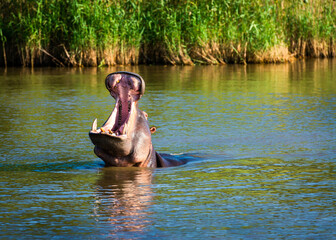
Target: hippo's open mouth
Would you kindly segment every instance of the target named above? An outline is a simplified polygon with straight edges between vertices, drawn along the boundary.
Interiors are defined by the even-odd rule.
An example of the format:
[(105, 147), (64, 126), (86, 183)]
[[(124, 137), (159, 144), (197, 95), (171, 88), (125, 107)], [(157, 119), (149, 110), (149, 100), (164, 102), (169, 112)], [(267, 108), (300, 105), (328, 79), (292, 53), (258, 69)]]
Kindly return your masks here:
[(97, 119), (94, 120), (90, 134), (102, 134), (116, 138), (122, 138), (127, 136), (128, 131), (133, 123), (136, 116), (136, 106), (137, 102), (143, 94), (145, 86), (143, 79), (139, 75), (127, 72), (117, 72), (107, 76), (105, 83), (106, 87), (109, 91), (112, 97), (116, 99), (116, 103), (114, 109), (109, 117), (106, 121), (101, 128), (97, 129)]
[(113, 137), (119, 137), (126, 136), (132, 114), (134, 113), (133, 109), (135, 109), (134, 103), (132, 100), (122, 99), (117, 99), (116, 102), (114, 109), (112, 113), (108, 119), (103, 125), (103, 126), (98, 129), (97, 128), (97, 120), (96, 118), (92, 124), (92, 129), (90, 133), (100, 134), (104, 134), (109, 135)]

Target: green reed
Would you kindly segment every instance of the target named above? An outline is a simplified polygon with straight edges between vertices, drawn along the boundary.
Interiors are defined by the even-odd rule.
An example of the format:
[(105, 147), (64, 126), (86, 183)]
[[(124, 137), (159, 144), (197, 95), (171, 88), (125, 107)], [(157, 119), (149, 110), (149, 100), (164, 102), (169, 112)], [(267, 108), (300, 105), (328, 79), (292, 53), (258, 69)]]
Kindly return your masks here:
[(201, 63), (208, 64), (288, 61), (293, 56), (333, 57), (335, 53), (336, 17), (336, 4), (333, 0), (301, 1), (277, 0), (234, 0), (185, 0), (181, 1), (173, 0), (146, 1), (142, 0), (63, 0), (3, 0), (0, 4), (0, 39), (2, 47), (0, 57), (0, 65), (23, 65), (27, 66), (42, 65), (98, 66), (121, 64), (155, 63), (172, 64), (188, 64)]

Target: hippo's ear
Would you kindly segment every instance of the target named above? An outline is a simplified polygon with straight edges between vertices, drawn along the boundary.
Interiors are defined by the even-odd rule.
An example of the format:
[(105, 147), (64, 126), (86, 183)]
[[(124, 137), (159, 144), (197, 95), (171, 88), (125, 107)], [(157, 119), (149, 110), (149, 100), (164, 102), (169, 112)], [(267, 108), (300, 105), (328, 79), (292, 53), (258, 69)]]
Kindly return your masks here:
[(149, 128), (151, 129), (150, 130), (151, 134), (154, 134), (155, 133), (157, 128), (154, 126), (153, 126)]

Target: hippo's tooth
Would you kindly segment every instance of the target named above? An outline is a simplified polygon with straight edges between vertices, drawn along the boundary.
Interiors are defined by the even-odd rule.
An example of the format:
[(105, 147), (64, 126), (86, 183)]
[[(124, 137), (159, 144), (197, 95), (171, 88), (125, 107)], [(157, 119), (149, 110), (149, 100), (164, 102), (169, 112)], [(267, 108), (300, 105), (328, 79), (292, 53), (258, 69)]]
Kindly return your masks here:
[(111, 130), (113, 129), (108, 129), (108, 133), (112, 136), (116, 136), (116, 134)]
[(92, 131), (95, 131), (93, 132), (97, 131), (97, 118), (93, 121), (92, 126)]
[(105, 133), (105, 130), (101, 127), (100, 129), (102, 133)]
[(128, 126), (128, 122), (126, 123), (125, 123), (122, 134), (125, 135), (127, 134), (127, 130), (126, 130)]

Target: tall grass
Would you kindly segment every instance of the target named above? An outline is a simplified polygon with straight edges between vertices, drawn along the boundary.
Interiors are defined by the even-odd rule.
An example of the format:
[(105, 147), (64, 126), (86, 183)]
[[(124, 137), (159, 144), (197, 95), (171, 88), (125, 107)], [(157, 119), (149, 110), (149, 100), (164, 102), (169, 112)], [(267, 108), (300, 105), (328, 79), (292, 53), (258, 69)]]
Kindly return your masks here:
[(16, 65), (31, 66), (38, 65), (81, 66), (96, 66), (145, 63), (150, 64), (213, 64), (263, 62), (279, 62), (288, 61), (293, 57), (335, 57), (336, 13), (336, 2), (332, 0), (301, 1), (279, 0), (193, 0), (160, 0), (156, 1), (129, 0), (3, 0), (0, 3), (0, 65)]
[(288, 31), (287, 40), (290, 51), (296, 55), (302, 57), (306, 56), (319, 57), (334, 57), (335, 55), (336, 20), (336, 1), (321, 0), (319, 1), (312, 1), (308, 4), (295, 4), (292, 2), (288, 2), (286, 8), (286, 15), (288, 16), (286, 20), (286, 28)]

